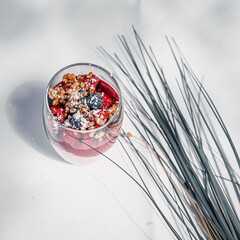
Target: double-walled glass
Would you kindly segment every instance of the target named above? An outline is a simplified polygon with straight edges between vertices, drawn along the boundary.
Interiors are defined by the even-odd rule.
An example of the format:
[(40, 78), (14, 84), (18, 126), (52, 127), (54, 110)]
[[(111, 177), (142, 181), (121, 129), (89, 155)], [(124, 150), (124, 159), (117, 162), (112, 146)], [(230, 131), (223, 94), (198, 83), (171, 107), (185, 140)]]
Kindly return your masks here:
[[(77, 63), (65, 67), (55, 74), (47, 86), (43, 107), (43, 119), (45, 130), (50, 142), (59, 155), (68, 162), (75, 164), (85, 164), (97, 160), (101, 154), (107, 151), (116, 141), (120, 133), (123, 118), (122, 99), (121, 92), (118, 83), (112, 75), (102, 67), (93, 64), (85, 63)], [(87, 74), (91, 72), (112, 87), (119, 96), (119, 103), (118, 108), (113, 117), (106, 122), (106, 124), (96, 129), (83, 131), (70, 128), (65, 126), (55, 119), (50, 110), (48, 99), (48, 89), (56, 86), (61, 81), (64, 74), (71, 73), (76, 75), (83, 74)]]

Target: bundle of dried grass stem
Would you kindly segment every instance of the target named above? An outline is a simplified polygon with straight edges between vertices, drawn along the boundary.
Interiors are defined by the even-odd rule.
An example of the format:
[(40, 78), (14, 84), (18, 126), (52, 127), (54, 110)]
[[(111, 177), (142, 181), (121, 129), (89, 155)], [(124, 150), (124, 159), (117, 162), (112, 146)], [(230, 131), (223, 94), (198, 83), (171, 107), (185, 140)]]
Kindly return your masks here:
[[(168, 42), (181, 79), (177, 81), (182, 101), (177, 100), (154, 54), (151, 47), (147, 48), (134, 28), (133, 29), (136, 44), (132, 49), (124, 36), (117, 36), (125, 53), (125, 59), (120, 59), (119, 55), (115, 54), (111, 55), (103, 47), (98, 48), (114, 66), (115, 76), (122, 84), (125, 95), (125, 113), (138, 135), (123, 132), (124, 141), (120, 139), (121, 144), (135, 170), (135, 175), (129, 173), (119, 166), (129, 176), (138, 184), (177, 239), (240, 239), (240, 222), (239, 218), (240, 206), (239, 172), (240, 160), (236, 148), (226, 127), (217, 109), (209, 95), (190, 67), (173, 39)], [(158, 201), (152, 193), (145, 178), (142, 176), (139, 168), (143, 168), (147, 175), (148, 180), (154, 185), (159, 193), (167, 202), (179, 226), (185, 230), (185, 237), (175, 226), (159, 206)], [(171, 187), (173, 191), (169, 190), (158, 170), (160, 165)], [(145, 145), (155, 159), (155, 164), (151, 159), (150, 155), (146, 155), (146, 151), (141, 143)], [(133, 151), (141, 165), (137, 164), (128, 151)], [(230, 149), (232, 154), (228, 157)], [(228, 143), (228, 149), (225, 148)]]

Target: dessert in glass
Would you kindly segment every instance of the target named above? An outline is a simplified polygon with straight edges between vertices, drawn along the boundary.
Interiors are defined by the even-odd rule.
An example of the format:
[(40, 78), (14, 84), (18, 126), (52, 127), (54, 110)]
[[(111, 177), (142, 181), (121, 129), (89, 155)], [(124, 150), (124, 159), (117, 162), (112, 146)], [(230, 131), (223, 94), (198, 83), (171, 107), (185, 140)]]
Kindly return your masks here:
[(101, 67), (90, 63), (77, 63), (65, 67), (55, 74), (47, 86), (43, 107), (43, 120), (46, 133), (52, 145), (59, 155), (65, 160), (73, 164), (85, 164), (95, 161), (115, 143), (120, 133), (122, 124), (123, 114), (121, 92), (118, 84), (114, 77), (108, 71)]

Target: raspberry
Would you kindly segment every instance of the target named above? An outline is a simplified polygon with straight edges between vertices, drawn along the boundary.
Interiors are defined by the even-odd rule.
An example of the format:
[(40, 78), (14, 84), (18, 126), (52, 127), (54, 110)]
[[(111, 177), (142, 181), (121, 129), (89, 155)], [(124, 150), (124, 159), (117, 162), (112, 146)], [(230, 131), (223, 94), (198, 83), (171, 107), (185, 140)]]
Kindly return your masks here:
[(100, 109), (106, 109), (110, 107), (113, 103), (113, 102), (112, 98), (107, 94), (108, 93), (102, 92), (97, 93), (101, 96), (103, 103), (102, 101), (102, 105)]
[(66, 113), (64, 108), (60, 106), (54, 106), (50, 108), (51, 111), (54, 116), (56, 116), (58, 121), (62, 123), (65, 119), (66, 117)]

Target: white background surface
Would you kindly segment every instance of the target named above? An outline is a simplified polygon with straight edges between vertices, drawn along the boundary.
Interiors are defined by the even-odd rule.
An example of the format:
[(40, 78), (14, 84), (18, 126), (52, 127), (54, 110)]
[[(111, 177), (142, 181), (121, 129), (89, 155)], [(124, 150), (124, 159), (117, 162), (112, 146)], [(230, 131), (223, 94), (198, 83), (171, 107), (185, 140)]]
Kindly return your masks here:
[[(173, 76), (175, 69), (164, 35), (175, 38), (196, 73), (200, 78), (204, 75), (204, 84), (218, 107), (238, 149), (240, 137), (239, 84), (240, 72), (239, 68), (240, 56), (240, 28), (239, 1), (225, 1), (221, 0), (211, 1), (149, 1), (126, 0), (118, 1), (99, 1), (95, 0), (83, 1), (74, 0), (62, 1), (43, 1), (22, 0), (16, 1), (0, 0), (0, 39), (1, 93), (0, 144), (1, 159), (0, 164), (0, 240), (7, 240), (56, 240), (102, 239), (106, 240), (135, 239), (147, 239), (146, 234), (152, 239), (171, 239), (171, 235), (161, 220), (155, 220), (156, 216), (140, 191), (120, 170), (104, 159), (92, 165), (76, 167), (62, 161), (47, 142), (42, 126), (41, 105), (45, 87), (54, 73), (64, 66), (77, 62), (90, 62), (107, 67), (96, 52), (95, 47), (101, 45), (111, 52), (119, 50), (115, 38), (117, 34), (131, 34), (131, 26), (133, 23), (146, 43), (151, 45), (158, 53), (159, 59), (168, 74)], [(127, 168), (127, 163), (117, 144), (111, 151), (110, 156)]]

